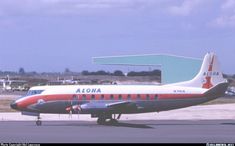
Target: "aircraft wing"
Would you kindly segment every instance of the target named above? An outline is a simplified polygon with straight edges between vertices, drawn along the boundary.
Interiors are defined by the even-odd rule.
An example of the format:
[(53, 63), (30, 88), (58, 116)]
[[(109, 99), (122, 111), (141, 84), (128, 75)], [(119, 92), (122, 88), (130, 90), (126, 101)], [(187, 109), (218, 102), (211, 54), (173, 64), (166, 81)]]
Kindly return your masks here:
[(115, 101), (113, 102), (92, 102), (83, 104), (79, 107), (81, 107), (81, 111), (92, 110), (94, 111), (99, 110), (111, 110), (109, 109), (116, 110), (128, 110), (139, 109), (142, 107), (138, 107), (136, 104), (136, 103), (129, 101)]
[(138, 106), (135, 102), (127, 101), (119, 101), (121, 102), (106, 103), (106, 107), (108, 108), (115, 109), (141, 109), (144, 107)]
[(119, 101), (121, 102), (116, 102), (104, 104), (107, 106), (105, 107), (112, 108), (125, 106), (131, 103), (132, 102), (126, 101)]

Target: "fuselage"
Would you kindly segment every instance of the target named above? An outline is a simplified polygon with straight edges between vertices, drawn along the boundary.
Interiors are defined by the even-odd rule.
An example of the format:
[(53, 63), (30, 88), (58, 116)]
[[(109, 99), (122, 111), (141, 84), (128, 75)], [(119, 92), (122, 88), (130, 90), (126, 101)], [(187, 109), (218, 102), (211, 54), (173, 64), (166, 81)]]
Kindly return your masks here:
[(201, 68), (197, 75), (192, 80), (177, 83), (159, 86), (155, 85), (83, 85), (61, 86), (43, 86), (33, 87), (28, 91), (27, 95), (17, 100), (11, 104), (11, 108), (22, 111), (22, 114), (37, 116), (38, 118), (37, 125), (41, 125), (40, 118), (40, 113), (64, 113), (91, 114), (91, 117), (98, 117), (97, 122), (99, 124), (105, 123), (108, 118), (111, 122), (116, 120), (116, 114), (118, 114), (117, 120), (123, 114), (139, 113), (152, 112), (156, 112), (182, 108), (203, 103), (214, 99), (223, 96), (228, 86), (228, 82), (224, 79), (220, 69), (216, 55), (213, 53), (207, 53), (204, 58)]
[[(16, 107), (14, 108), (23, 111), (43, 113), (68, 113), (68, 107), (75, 105), (79, 105), (82, 110), (81, 114), (91, 114), (97, 112), (126, 113), (140, 113), (147, 112), (162, 111), (185, 107), (198, 104), (206, 101), (211, 99), (211, 97), (207, 97), (203, 94), (209, 89), (198, 88), (192, 87), (168, 86), (144, 85), (74, 85), (70, 86), (45, 86), (33, 87), (28, 91), (27, 95), (15, 101)], [(135, 105), (134, 107), (130, 106), (125, 108), (120, 108), (112, 109), (107, 107), (107, 104), (112, 103), (117, 103), (119, 102), (129, 102)]]

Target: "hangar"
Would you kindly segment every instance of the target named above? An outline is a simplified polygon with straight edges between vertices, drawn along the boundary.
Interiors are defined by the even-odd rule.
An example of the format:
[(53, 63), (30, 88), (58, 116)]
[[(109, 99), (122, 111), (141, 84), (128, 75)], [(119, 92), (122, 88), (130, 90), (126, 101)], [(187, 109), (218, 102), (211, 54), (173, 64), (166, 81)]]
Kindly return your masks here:
[(172, 55), (168, 54), (146, 54), (144, 55), (133, 55), (113, 56), (93, 57), (93, 62), (94, 64), (105, 65), (113, 65), (134, 66), (157, 66), (161, 68), (161, 83), (163, 84), (172, 83), (189, 80), (193, 78), (198, 72), (202, 63), (202, 59), (198, 58), (189, 57)]

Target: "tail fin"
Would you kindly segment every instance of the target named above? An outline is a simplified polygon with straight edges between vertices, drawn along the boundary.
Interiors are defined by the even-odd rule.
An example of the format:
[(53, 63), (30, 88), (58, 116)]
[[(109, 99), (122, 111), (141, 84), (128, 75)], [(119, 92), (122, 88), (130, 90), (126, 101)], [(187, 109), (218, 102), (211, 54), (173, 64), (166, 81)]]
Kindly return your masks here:
[(219, 67), (219, 63), (217, 57), (214, 53), (207, 53), (204, 58), (201, 68), (199, 72), (192, 80), (178, 83), (174, 84), (175, 85), (185, 86), (194, 87), (198, 87), (208, 89), (213, 87), (220, 83), (226, 82), (226, 81), (223, 77), (222, 73)]

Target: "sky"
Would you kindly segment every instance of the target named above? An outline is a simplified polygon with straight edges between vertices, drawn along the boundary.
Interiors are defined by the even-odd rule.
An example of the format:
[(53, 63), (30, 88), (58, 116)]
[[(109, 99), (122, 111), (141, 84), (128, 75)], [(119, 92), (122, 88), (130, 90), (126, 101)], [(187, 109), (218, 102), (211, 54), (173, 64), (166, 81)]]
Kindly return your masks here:
[(67, 67), (72, 71), (93, 70), (102, 69), (103, 66), (92, 64), (92, 57), (105, 56), (148, 54), (155, 54), (164, 53), (190, 57), (203, 58), (207, 52), (215, 52), (219, 59), (223, 72), (227, 74), (235, 74), (235, 0), (0, 0), (0, 70), (18, 71), (21, 66), (27, 71), (48, 72), (63, 72)]

